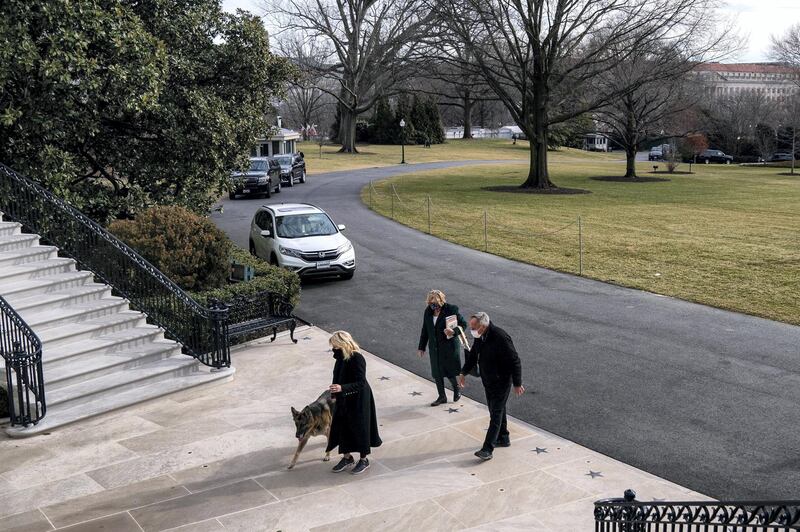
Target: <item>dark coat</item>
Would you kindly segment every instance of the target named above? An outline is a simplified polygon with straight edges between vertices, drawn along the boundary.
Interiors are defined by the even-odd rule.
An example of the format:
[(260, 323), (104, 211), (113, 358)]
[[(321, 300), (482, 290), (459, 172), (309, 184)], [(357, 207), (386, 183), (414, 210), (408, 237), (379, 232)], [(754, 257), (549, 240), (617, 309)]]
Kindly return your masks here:
[(375, 404), (370, 387), (366, 379), (366, 361), (360, 353), (354, 352), (349, 360), (344, 360), (343, 353), (339, 350), (334, 350), (335, 363), (332, 383), (341, 385), (342, 389), (340, 393), (333, 394), (336, 400), (328, 444), (326, 451), (330, 451), (338, 446), (340, 454), (357, 452), (369, 455), (371, 447), (378, 447), (383, 443), (379, 435)]
[(490, 322), (489, 326), (482, 337), (475, 340), (469, 352), (461, 373), (467, 375), (478, 363), (483, 384), (487, 388), (499, 388), (505, 386), (510, 382), (515, 386), (522, 386), (521, 363), (511, 338), (504, 330)]
[[(427, 306), (424, 313), (422, 329), (418, 349), (424, 351), (427, 345), (431, 367), (432, 377), (436, 379), (445, 377), (450, 378), (457, 376), (461, 366), (461, 353), (462, 347), (461, 342), (458, 338), (458, 329), (464, 330), (467, 324), (465, 319), (461, 315), (457, 306), (445, 303), (442, 308), (435, 324), (433, 320), (433, 311)], [(448, 339), (444, 332), (446, 325), (446, 316), (457, 315), (458, 326), (453, 337)]]

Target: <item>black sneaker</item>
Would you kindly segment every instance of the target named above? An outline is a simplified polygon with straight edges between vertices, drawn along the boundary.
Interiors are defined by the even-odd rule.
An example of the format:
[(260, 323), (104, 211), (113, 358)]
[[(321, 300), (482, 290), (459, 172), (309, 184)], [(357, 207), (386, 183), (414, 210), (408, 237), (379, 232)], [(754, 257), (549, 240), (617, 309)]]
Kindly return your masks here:
[(444, 404), (448, 403), (447, 402), (446, 398), (440, 397), (435, 401), (430, 404), (431, 407), (435, 407)]
[(477, 457), (483, 461), (487, 461), (492, 459), (492, 453), (488, 451), (482, 449), (474, 453), (476, 457)]
[(454, 390), (453, 401), (454, 403), (458, 402), (460, 400), (461, 396), (461, 395), (460, 391), (456, 390), (455, 392)]
[(352, 471), (352, 474), (357, 475), (362, 473), (367, 470), (370, 466), (369, 460), (365, 458), (361, 458), (358, 462), (355, 467)]
[(347, 457), (343, 457), (338, 464), (333, 467), (332, 470), (335, 474), (343, 471), (354, 464), (356, 462), (352, 456), (348, 458)]
[(494, 447), (498, 447), (505, 448), (512, 446), (510, 440), (502, 440), (493, 444)]

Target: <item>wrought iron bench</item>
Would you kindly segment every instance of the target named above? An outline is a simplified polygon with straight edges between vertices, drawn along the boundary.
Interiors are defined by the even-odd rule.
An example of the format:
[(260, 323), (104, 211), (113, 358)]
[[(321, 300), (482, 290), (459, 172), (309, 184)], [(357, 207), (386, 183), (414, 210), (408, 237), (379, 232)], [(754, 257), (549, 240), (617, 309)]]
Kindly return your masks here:
[(297, 318), (293, 315), (294, 306), (284, 295), (273, 292), (261, 292), (250, 295), (243, 295), (224, 302), (228, 307), (227, 335), (232, 345), (239, 343), (261, 336), (264, 331), (271, 330), (273, 335), (270, 341), (275, 341), (279, 328), (288, 328), (292, 342), (297, 343), (294, 334), (297, 324)]

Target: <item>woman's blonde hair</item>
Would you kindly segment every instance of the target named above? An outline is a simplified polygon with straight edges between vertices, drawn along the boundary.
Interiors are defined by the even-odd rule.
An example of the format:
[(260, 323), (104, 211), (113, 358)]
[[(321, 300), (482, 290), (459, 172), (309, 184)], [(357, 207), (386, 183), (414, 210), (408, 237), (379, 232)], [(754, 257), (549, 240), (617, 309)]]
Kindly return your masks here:
[(346, 360), (350, 358), (354, 352), (360, 351), (360, 347), (348, 332), (341, 330), (334, 332), (329, 340), (329, 344), (334, 348), (342, 349), (344, 358)]
[(445, 295), (442, 291), (438, 290), (431, 290), (428, 294), (426, 300), (426, 304), (429, 305), (432, 303), (438, 304), (440, 306), (444, 306), (446, 299)]

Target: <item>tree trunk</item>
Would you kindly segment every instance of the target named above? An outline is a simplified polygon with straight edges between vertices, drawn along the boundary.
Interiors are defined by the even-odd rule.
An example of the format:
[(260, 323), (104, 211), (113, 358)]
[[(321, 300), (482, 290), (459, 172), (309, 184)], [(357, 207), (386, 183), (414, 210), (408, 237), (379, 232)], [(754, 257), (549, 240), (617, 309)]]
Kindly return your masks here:
[(339, 151), (341, 153), (358, 153), (355, 142), (356, 132), (356, 115), (352, 110), (346, 107), (342, 106), (341, 111), (341, 116), (339, 132), (339, 141), (342, 145)]
[(636, 162), (637, 147), (629, 145), (626, 148), (626, 171), (625, 178), (630, 178), (634, 179), (637, 178), (635, 162)]
[(548, 155), (548, 130), (546, 102), (546, 97), (544, 91), (538, 91), (535, 95), (531, 106), (534, 110), (534, 116), (529, 117), (529, 127), (524, 129), (529, 140), (530, 150), (530, 164), (528, 177), (520, 187), (542, 189), (556, 188), (549, 178), (547, 159)]
[(471, 131), (472, 127), (472, 112), (474, 103), (470, 96), (468, 92), (463, 96), (463, 125), (464, 129), (462, 139), (472, 139), (472, 135)]

